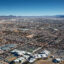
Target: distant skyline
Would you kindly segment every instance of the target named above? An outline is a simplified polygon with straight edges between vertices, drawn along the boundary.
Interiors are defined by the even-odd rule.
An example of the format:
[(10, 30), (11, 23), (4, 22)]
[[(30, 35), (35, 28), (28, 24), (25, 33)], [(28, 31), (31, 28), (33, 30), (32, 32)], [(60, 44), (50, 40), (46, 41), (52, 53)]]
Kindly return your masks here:
[(22, 16), (46, 16), (59, 15), (64, 15), (64, 0), (0, 0), (0, 16), (3, 15), (9, 15)]

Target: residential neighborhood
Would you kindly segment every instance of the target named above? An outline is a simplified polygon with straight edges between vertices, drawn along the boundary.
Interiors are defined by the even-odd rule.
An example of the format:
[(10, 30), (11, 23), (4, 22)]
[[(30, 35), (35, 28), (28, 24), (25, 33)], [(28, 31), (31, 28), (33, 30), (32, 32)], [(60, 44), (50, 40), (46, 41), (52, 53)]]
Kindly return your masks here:
[(0, 22), (0, 64), (64, 64), (64, 25), (63, 27), (64, 23), (64, 19), (62, 18), (52, 18), (46, 17), (48, 18), (44, 17), (46, 18), (42, 17), (13, 17), (9, 19), (9, 17), (7, 18), (8, 17), (3, 18), (3, 16), (0, 20), (1, 24)]

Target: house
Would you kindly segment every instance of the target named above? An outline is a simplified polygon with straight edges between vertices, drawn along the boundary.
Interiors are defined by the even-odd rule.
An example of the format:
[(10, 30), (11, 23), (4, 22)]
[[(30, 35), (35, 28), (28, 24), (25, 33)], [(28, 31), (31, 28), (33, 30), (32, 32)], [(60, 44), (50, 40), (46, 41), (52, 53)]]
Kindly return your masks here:
[(33, 57), (34, 58), (30, 58), (29, 62), (32, 63), (37, 60)]
[(44, 50), (40, 53), (48, 55), (50, 54), (50, 51), (46, 50)]
[(20, 55), (20, 56), (25, 54), (30, 55), (32, 54), (29, 52), (24, 51), (15, 49), (12, 51), (11, 52), (11, 53), (16, 55)]
[(37, 60), (36, 59), (34, 56), (30, 56), (28, 59), (29, 64), (30, 63), (32, 63)]
[(42, 58), (45, 59), (49, 58), (48, 57), (47, 54), (42, 54)]
[(22, 63), (26, 62), (26, 59), (23, 57), (22, 57), (15, 59), (14, 62), (17, 63)]
[(33, 56), (37, 59), (42, 58), (44, 59), (48, 57), (46, 54), (36, 54)]
[(26, 54), (31, 55), (33, 54), (29, 52), (25, 52), (27, 53)]
[(56, 56), (52, 55), (51, 54), (50, 58), (54, 58)]
[(27, 52), (25, 51), (23, 51), (15, 49), (14, 50), (10, 52), (13, 54), (18, 55), (23, 55)]
[(28, 55), (27, 55), (23, 55), (23, 56), (27, 61), (30, 56)]
[(56, 58), (52, 60), (54, 63), (58, 63), (62, 61), (61, 60), (60, 58)]

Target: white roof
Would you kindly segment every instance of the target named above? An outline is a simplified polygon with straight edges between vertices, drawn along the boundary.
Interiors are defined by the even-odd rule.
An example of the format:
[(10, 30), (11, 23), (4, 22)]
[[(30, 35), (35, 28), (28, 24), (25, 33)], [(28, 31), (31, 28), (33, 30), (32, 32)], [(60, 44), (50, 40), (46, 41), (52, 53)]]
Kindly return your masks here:
[(28, 51), (27, 54), (31, 55), (30, 51), (29, 53)]
[(14, 50), (10, 52), (18, 52), (20, 50), (14, 49)]
[(59, 29), (53, 29), (57, 31)]
[(56, 58), (57, 61), (61, 61), (61, 59), (60, 58)]
[(48, 56), (45, 54), (35, 54), (34, 57), (37, 58), (44, 58)]
[(28, 55), (24, 55), (22, 56), (27, 59), (31, 56)]
[(17, 58), (17, 59), (13, 61), (18, 62), (19, 62), (19, 59), (22, 63), (23, 61), (24, 63), (25, 59), (24, 57), (19, 57), (21, 58)]
[(18, 53), (17, 51), (18, 55), (22, 55), (26, 53), (25, 51), (18, 51)]
[(43, 59), (44, 58), (48, 56), (46, 54), (42, 54)]
[(12, 51), (10, 52), (15, 52), (19, 55), (22, 55), (26, 53), (26, 51), (23, 51), (15, 49)]
[(39, 53), (38, 56), (37, 54), (38, 58), (42, 58), (42, 57)]
[(37, 58), (38, 58), (38, 54), (35, 54), (34, 57)]
[(49, 55), (50, 53), (51, 52), (47, 50), (43, 50), (42, 53), (45, 54)]
[(32, 58), (28, 61), (31, 63), (35, 61), (37, 59), (33, 58)]

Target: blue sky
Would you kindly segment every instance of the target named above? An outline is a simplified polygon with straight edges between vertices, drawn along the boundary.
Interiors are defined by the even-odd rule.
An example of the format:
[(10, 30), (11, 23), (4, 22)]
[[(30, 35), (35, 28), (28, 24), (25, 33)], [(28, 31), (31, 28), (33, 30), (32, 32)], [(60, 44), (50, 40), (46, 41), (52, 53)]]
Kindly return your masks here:
[(23, 16), (41, 16), (54, 15), (64, 15), (64, 0), (0, 0), (0, 15), (10, 15)]

